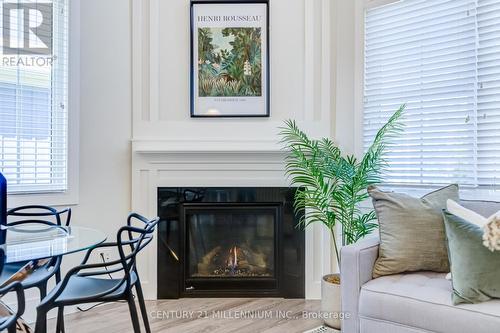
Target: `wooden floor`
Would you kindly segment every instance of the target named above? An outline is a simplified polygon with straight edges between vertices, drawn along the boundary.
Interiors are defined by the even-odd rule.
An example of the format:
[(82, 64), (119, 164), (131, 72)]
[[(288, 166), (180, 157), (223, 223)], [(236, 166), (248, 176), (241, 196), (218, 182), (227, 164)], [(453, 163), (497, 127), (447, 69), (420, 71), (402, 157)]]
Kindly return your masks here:
[[(301, 333), (307, 330), (320, 326), (323, 321), (312, 317), (318, 314), (320, 306), (319, 301), (272, 299), (183, 299), (179, 300), (152, 301), (147, 303), (148, 311), (152, 332), (179, 333), (237, 333)], [(65, 315), (66, 333), (91, 333), (95, 332), (112, 333), (122, 333), (133, 332), (127, 305), (118, 303), (98, 307), (88, 312)], [(53, 319), (49, 323), (49, 332), (55, 332), (55, 323)]]

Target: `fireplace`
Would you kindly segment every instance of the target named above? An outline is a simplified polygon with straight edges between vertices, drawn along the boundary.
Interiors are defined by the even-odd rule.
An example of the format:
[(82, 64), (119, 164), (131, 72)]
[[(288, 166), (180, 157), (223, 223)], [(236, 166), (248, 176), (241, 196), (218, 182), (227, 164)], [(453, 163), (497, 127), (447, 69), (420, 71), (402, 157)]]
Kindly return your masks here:
[(256, 207), (245, 205), (186, 205), (184, 209), (185, 225), (188, 246), (186, 259), (187, 275), (188, 279), (220, 277), (265, 277), (269, 278), (275, 276), (274, 264), (277, 246), (276, 232), (277, 228), (276, 224), (279, 210), (275, 207)]
[(304, 298), (304, 232), (296, 226), (302, 212), (296, 214), (292, 206), (294, 190), (286, 188), (158, 188), (158, 207), (161, 220), (158, 229), (158, 298), (203, 297), (277, 297)]

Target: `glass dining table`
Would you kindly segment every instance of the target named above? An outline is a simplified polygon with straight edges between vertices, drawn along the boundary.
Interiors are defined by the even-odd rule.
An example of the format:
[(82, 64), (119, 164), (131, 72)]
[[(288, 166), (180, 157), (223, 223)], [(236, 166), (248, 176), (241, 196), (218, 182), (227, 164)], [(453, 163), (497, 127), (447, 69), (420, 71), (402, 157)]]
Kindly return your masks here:
[[(0, 239), (5, 240), (0, 246), (3, 263), (22, 263), (18, 272), (13, 275), (2, 284), (2, 287), (16, 281), (21, 282), (30, 274), (43, 265), (49, 262), (51, 258), (56, 257), (63, 256), (74, 253), (87, 250), (100, 244), (106, 240), (106, 236), (103, 232), (91, 228), (75, 226), (67, 227), (62, 226), (46, 225), (38, 223), (24, 223), (16, 226), (0, 226)], [(24, 332), (33, 332), (33, 329), (20, 317), (17, 322), (18, 327), (23, 327)], [(0, 299), (0, 313), (12, 315), (9, 308)]]
[(5, 243), (0, 246), (4, 250), (6, 263), (12, 263), (29, 261), (67, 255), (73, 253), (87, 250), (102, 243), (106, 240), (106, 235), (100, 230), (85, 227), (75, 226), (68, 227), (43, 225), (37, 223), (30, 224), (28, 223), (16, 226), (0, 227), (0, 232), (5, 239)]

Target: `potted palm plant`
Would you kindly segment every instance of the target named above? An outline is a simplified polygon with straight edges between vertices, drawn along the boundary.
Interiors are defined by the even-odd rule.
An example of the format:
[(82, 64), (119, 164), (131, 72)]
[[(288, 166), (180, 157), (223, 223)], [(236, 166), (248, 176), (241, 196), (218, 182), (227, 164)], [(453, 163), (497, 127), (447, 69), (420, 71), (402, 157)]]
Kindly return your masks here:
[[(296, 123), (289, 119), (281, 129), (280, 135), (285, 148), (288, 152), (286, 159), (286, 173), (290, 180), (291, 186), (297, 187), (294, 204), (297, 210), (306, 209), (306, 214), (299, 223), (304, 228), (313, 223), (320, 223), (328, 229), (332, 237), (333, 251), (339, 268), (340, 267), (339, 242), (343, 245), (348, 245), (354, 243), (367, 235), (377, 228), (375, 211), (371, 210), (362, 210), (358, 205), (369, 197), (367, 191), (368, 186), (380, 183), (382, 173), (386, 165), (384, 155), (388, 141), (401, 132), (402, 128), (401, 118), (405, 108), (403, 104), (389, 119), (387, 123), (377, 132), (373, 142), (360, 160), (353, 155), (346, 155), (329, 137), (318, 140), (310, 139), (307, 134), (300, 130)], [(340, 274), (329, 274), (322, 278), (322, 312), (340, 314)], [(335, 316), (326, 316), (325, 323), (333, 327), (340, 328), (340, 320)], [(341, 237), (337, 237), (337, 231), (341, 232)]]

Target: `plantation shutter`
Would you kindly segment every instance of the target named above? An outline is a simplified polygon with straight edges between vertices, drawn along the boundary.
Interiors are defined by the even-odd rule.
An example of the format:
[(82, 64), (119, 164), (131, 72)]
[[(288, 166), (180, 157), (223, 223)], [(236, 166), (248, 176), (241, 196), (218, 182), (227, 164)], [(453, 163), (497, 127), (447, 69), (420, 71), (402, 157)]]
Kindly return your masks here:
[(387, 158), (390, 167), (385, 177), (387, 183), (399, 185), (440, 185), (454, 183), (473, 186), (484, 185), (498, 185), (500, 173), (500, 59), (500, 10), (499, 1), (474, 0), (403, 0), (382, 6), (366, 9), (365, 17), (364, 142), (365, 149), (370, 145), (376, 132), (401, 104), (407, 103), (404, 133), (388, 147)]
[[(7, 178), (9, 192), (40, 192), (63, 191), (67, 189), (67, 126), (68, 114), (67, 110), (68, 90), (68, 7), (67, 0), (40, 1), (24, 1), (9, 1), (19, 8), (7, 11), (3, 1), (0, 5), (0, 28), (9, 37), (11, 47), (28, 47), (39, 48), (48, 45), (43, 40), (49, 40), (52, 45), (52, 51), (48, 55), (36, 50), (20, 51), (7, 51), (3, 43), (1, 48), (0, 79), (0, 170)], [(29, 27), (37, 27), (29, 35), (29, 44), (25, 39), (25, 19), (29, 19)], [(40, 25), (41, 21), (47, 22), (40, 13), (52, 11), (52, 18), (48, 23), (48, 27)], [(26, 11), (22, 8), (26, 3), (34, 8), (25, 18)], [(7, 15), (10, 22), (9, 26), (2, 26)]]

